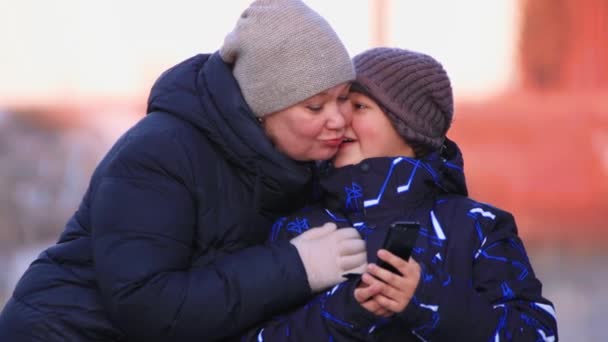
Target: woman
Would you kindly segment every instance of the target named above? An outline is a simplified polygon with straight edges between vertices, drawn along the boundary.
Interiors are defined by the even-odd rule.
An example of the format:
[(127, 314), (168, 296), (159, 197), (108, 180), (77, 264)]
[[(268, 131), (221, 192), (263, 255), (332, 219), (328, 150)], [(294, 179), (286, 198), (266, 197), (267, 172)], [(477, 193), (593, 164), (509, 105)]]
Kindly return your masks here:
[[(421, 340), (446, 341), (556, 341), (557, 331), (553, 305), (541, 295), (541, 284), (534, 274), (511, 214), (467, 197), (462, 156), (456, 144), (445, 138), (453, 117), (453, 105), (450, 81), (442, 66), (430, 56), (401, 49), (375, 48), (354, 57), (357, 79), (351, 88), (352, 118), (343, 143), (320, 183), (326, 192), (325, 203), (277, 221), (272, 234), (272, 240), (292, 239), (312, 226), (330, 219), (340, 225), (357, 227), (367, 241), (369, 265), (362, 277), (342, 283), (298, 309), (251, 329), (242, 340), (275, 341), (285, 340), (320, 341), (358, 340), (399, 341)], [(407, 262), (381, 248), (389, 225), (396, 221), (418, 221), (422, 226), (411, 257)], [(375, 264), (375, 260), (386, 261), (399, 272), (394, 273)]]
[[(357, 230), (338, 231), (329, 224), (292, 243), (284, 241), (263, 245), (273, 220), (302, 206), (310, 190), (313, 160), (330, 158), (336, 152), (344, 134), (345, 122), (341, 109), (347, 101), (349, 82), (355, 78), (352, 63), (342, 43), (326, 21), (300, 1), (292, 0), (256, 0), (243, 14), (218, 53), (194, 56), (165, 72), (152, 88), (146, 117), (121, 137), (98, 166), (78, 211), (70, 219), (57, 244), (44, 251), (25, 273), (0, 316), (0, 341), (209, 341), (233, 336), (249, 326), (308, 299), (312, 291), (320, 291), (343, 280), (342, 274), (362, 268), (366, 262), (364, 246)], [(337, 262), (333, 263), (308, 257), (317, 249), (322, 249)], [(358, 241), (356, 250), (351, 248), (352, 241)], [(342, 258), (358, 261), (344, 264)]]

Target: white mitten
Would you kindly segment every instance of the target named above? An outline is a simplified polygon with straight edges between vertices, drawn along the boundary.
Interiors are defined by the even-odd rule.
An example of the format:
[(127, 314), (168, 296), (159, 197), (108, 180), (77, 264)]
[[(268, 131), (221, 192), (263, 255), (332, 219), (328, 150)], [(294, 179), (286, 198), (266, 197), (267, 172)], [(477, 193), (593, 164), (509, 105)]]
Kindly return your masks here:
[(338, 229), (334, 223), (327, 223), (322, 226), (310, 229), (290, 241), (297, 249), (305, 268), (310, 286), (313, 292), (318, 292), (333, 286), (345, 280), (342, 275), (348, 273), (363, 273), (367, 264), (367, 256), (365, 242), (354, 228), (344, 228)]

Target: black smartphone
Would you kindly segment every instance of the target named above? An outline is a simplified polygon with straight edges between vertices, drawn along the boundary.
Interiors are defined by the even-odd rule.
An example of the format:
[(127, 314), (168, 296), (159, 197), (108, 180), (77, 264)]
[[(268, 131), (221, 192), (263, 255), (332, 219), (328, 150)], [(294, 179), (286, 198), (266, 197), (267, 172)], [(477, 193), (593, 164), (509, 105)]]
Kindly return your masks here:
[[(406, 221), (396, 221), (390, 225), (382, 247), (392, 253), (407, 261), (408, 260), (415, 245), (420, 229), (420, 225), (418, 222)], [(402, 274), (391, 265), (379, 259), (377, 265), (397, 274)]]

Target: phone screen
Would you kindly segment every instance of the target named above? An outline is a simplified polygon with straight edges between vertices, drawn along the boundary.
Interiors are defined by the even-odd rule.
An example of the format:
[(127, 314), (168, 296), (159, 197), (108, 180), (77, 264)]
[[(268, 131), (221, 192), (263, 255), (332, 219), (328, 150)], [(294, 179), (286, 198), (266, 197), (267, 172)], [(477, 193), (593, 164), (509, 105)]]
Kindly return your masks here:
[[(390, 225), (382, 247), (392, 253), (407, 261), (408, 260), (415, 245), (420, 229), (420, 225), (418, 222), (404, 221), (396, 221)], [(382, 267), (396, 274), (401, 274), (391, 265), (381, 260), (378, 260), (378, 266)]]

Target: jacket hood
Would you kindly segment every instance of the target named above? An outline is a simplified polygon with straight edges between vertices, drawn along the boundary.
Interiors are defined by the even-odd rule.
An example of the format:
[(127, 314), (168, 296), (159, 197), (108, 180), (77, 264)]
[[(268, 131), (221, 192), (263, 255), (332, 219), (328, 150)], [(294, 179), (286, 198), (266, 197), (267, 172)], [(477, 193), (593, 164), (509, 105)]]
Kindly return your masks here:
[(464, 170), (464, 161), (462, 153), (457, 144), (446, 137), (443, 148), (438, 151), (428, 156), (430, 160), (436, 169), (440, 172), (441, 176), (437, 181), (437, 186), (441, 188), (444, 193), (456, 194), (464, 196), (468, 196), (468, 192)]
[(200, 130), (232, 165), (237, 168), (241, 179), (254, 188), (263, 208), (274, 211), (293, 206), (293, 203), (286, 202), (286, 195), (293, 200), (303, 197), (302, 192), (309, 183), (312, 174), (310, 163), (302, 163), (294, 161), (275, 149), (242, 96), (240, 89), (232, 73), (230, 65), (225, 64), (217, 52), (213, 54), (201, 54), (188, 59), (169, 69), (160, 76), (152, 88), (148, 102), (147, 113), (159, 111), (170, 114), (188, 122)]

